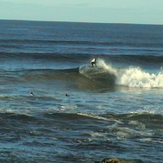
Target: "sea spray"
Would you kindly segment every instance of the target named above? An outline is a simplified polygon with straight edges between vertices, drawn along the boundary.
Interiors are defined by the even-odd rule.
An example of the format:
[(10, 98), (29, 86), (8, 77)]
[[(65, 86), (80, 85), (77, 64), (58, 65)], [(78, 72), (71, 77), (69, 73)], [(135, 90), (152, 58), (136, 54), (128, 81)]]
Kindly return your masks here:
[(105, 62), (104, 60), (100, 59), (98, 59), (97, 66), (98, 67), (103, 69), (114, 75), (117, 75), (117, 70), (110, 65), (106, 63)]

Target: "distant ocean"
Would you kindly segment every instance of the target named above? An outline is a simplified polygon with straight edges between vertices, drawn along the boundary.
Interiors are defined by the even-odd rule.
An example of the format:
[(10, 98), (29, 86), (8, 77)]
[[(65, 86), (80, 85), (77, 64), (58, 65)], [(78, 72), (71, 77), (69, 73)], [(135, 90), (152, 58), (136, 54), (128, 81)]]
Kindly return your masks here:
[[(163, 50), (163, 26), (159, 25), (141, 25), (119, 24), (78, 23), (56, 22), (18, 21), (0, 20), (0, 163), (48, 163), (52, 162), (67, 163), (92, 163), (103, 160), (105, 158), (116, 158), (129, 160), (137, 163), (141, 162), (146, 163), (163, 163)], [(90, 62), (93, 58), (97, 58), (97, 63), (96, 67), (91, 67)]]

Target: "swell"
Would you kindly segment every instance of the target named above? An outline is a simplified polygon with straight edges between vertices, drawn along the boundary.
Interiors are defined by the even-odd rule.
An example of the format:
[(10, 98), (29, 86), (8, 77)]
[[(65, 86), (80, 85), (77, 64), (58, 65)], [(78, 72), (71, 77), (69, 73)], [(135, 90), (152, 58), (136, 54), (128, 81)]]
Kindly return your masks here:
[(89, 85), (89, 86), (94, 84), (99, 87), (99, 86), (103, 87), (108, 88), (115, 86), (115, 85), (120, 86), (130, 87), (143, 88), (163, 88), (163, 72), (162, 70), (158, 70), (158, 72), (156, 72), (152, 73), (144, 70), (139, 67), (135, 67), (119, 68), (112, 66), (108, 64), (103, 60), (98, 58), (97, 63), (97, 67), (91, 67), (89, 64), (80, 66), (80, 67), (66, 69), (60, 68), (62, 69), (51, 69), (47, 68), (43, 69), (37, 68), (37, 67), (33, 69), (27, 69), (14, 71), (10, 71), (6, 72), (6, 71), (1, 72), (1, 76), (3, 76), (4, 81), (7, 79), (12, 81), (13, 83), (14, 79), (18, 82), (27, 81), (29, 82), (33, 80), (37, 80), (38, 82), (45, 81), (49, 81), (53, 82), (55, 80), (60, 80), (64, 82), (71, 81), (72, 85), (74, 82), (74, 85), (78, 83), (78, 84)]
[(0, 59), (2, 59), (10, 61), (17, 59), (19, 60), (17, 61), (22, 60), (33, 60), (33, 61), (37, 60), (44, 61), (44, 60), (46, 61), (50, 61), (55, 63), (56, 62), (62, 61), (67, 62), (72, 62), (79, 63), (87, 60), (90, 59), (91, 55), (90, 56), (87, 54), (70, 54), (59, 52), (55, 53), (57, 52), (49, 52), (45, 53), (35, 52), (0, 52)]
[(100, 45), (101, 46), (120, 46), (139, 47), (145, 47), (162, 48), (162, 41), (160, 37), (160, 41), (155, 42), (152, 41), (152, 42), (145, 40), (136, 40), (129, 38), (125, 40), (120, 38), (119, 40), (114, 38), (111, 39), (106, 41), (99, 41), (79, 40), (72, 40), (66, 39), (68, 40), (56, 39), (24, 39), (21, 38), (17, 39), (0, 39), (0, 44), (4, 45), (11, 44), (22, 44), (20, 45), (27, 44), (38, 44), (40, 45), (45, 44), (69, 45), (75, 45), (94, 46)]
[(66, 123), (67, 121), (71, 122), (72, 121), (78, 121), (78, 123), (85, 124), (85, 125), (88, 123), (84, 123), (87, 121), (91, 123), (92, 122), (96, 124), (96, 121), (107, 122), (107, 121), (111, 123), (113, 122), (118, 123), (118, 124), (123, 126), (128, 125), (131, 127), (133, 125), (139, 125), (139, 123), (143, 124), (149, 129), (153, 129), (162, 130), (163, 116), (163, 115), (159, 114), (139, 113), (118, 114), (114, 113), (108, 113), (96, 115), (97, 114), (89, 113), (90, 114), (79, 112), (81, 113), (61, 113), (55, 112), (57, 113), (50, 113), (46, 112), (41, 114), (41, 113), (30, 115), (11, 113), (0, 113), (0, 121), (2, 125), (0, 126), (5, 128), (8, 124), (9, 122), (13, 123), (14, 122), (19, 122), (21, 128), (21, 123), (25, 124), (26, 123), (30, 124), (33, 123), (35, 124), (40, 123), (52, 123), (61, 121)]
[[(145, 64), (151, 64), (152, 67), (152, 64), (158, 64), (156, 63), (161, 64), (163, 61), (163, 56), (161, 54), (163, 53), (160, 53), (160, 55), (144, 55), (146, 54), (142, 55), (144, 54), (140, 55), (114, 55), (116, 56), (111, 55), (107, 58), (113, 61), (124, 63), (126, 63), (135, 64), (135, 63), (144, 65)], [(148, 51), (150, 51), (149, 49)]]
[(69, 83), (67, 87), (70, 87), (70, 85), (74, 86), (74, 88), (78, 81), (79, 82), (88, 82), (88, 79), (87, 79), (83, 76), (79, 74), (79, 68), (73, 68), (69, 69), (46, 69), (30, 70), (20, 71), (20, 76), (19, 76), (21, 80), (20, 81), (28, 82), (37, 81), (38, 83), (43, 82), (49, 82), (54, 84), (55, 80), (57, 83), (55, 84), (59, 85), (65, 83)]
[(64, 52), (65, 53), (59, 52), (49, 52), (45, 53), (35, 52), (6, 52), (0, 51), (0, 59), (4, 59), (10, 61), (11, 61), (15, 59), (21, 60), (25, 59), (34, 60), (39, 60), (43, 61), (44, 60), (54, 62), (60, 62), (58, 61), (77, 63), (89, 63), (91, 58), (95, 56), (103, 59), (108, 62), (112, 62), (128, 64), (133, 65), (137, 64), (146, 65), (150, 65), (157, 64), (160, 66), (162, 65), (163, 61), (163, 55), (161, 55), (163, 52), (163, 51), (159, 53), (156, 55), (138, 55), (132, 55), (121, 54), (119, 55), (118, 53), (113, 55), (108, 53), (109, 54), (100, 54), (88, 53), (82, 54), (82, 52), (77, 53), (77, 52), (71, 54)]
[(73, 68), (69, 69), (32, 69), (20, 71), (16, 71), (19, 72), (21, 74), (25, 75), (23, 76), (30, 75), (37, 75), (37, 74), (45, 76), (58, 74), (62, 74), (64, 75), (69, 74), (67, 75), (75, 74), (79, 74), (79, 68)]

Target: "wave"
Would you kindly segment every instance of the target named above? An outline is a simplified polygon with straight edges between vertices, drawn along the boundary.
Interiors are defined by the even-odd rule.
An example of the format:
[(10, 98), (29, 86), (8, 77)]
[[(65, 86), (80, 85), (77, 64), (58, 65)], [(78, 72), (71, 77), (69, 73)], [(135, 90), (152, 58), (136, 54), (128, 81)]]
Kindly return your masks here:
[[(163, 54), (162, 56), (163, 50), (159, 49), (153, 51), (157, 53), (156, 54), (142, 55), (144, 54), (139, 55), (127, 54), (120, 54), (118, 53), (118, 49), (114, 48), (110, 48), (112, 49), (108, 49), (108, 54), (88, 53), (85, 52), (83, 53), (79, 51), (71, 51), (71, 53), (67, 52), (68, 51), (62, 52), (49, 52), (31, 51), (25, 52), (9, 51), (11, 52), (3, 51), (1, 48), (0, 53), (0, 59), (10, 60), (17, 59), (21, 60), (25, 59), (27, 60), (31, 60), (36, 61), (34, 60), (44, 61), (42, 60), (50, 61), (55, 63), (60, 61), (65, 62), (80, 63), (85, 62), (89, 60), (93, 57), (95, 56), (103, 59), (106, 61), (110, 62), (123, 63), (131, 65), (136, 65), (134, 64), (141, 65), (148, 65), (152, 67), (155, 64), (159, 66), (162, 66), (163, 60)], [(115, 51), (115, 53), (114, 55), (109, 52), (110, 51)], [(153, 53), (152, 50), (148, 49), (149, 53)], [(117, 50), (117, 55), (116, 53)]]
[[(10, 52), (0, 51), (0, 59), (9, 60), (7, 61), (12, 61), (16, 59), (18, 60), (16, 61), (22, 60), (26, 60), (39, 61), (49, 61), (55, 63), (62, 62), (66, 62), (77, 63), (85, 61), (91, 58), (91, 55), (85, 54), (71, 54), (64, 52), (66, 53), (58, 52), (50, 52), (44, 53), (46, 52), (41, 53), (40, 51), (36, 52)], [(41, 63), (43, 62), (39, 62)]]
[[(112, 55), (108, 56), (108, 58), (110, 61), (114, 61), (122, 63), (127, 63), (133, 65), (131, 64), (147, 65), (145, 64), (151, 65), (152, 68), (153, 64), (162, 65), (163, 60), (163, 56), (161, 55), (156, 54), (150, 55), (142, 55), (144, 54), (138, 55), (130, 55), (122, 54), (120, 55)], [(149, 49), (148, 49), (149, 52), (153, 51)], [(162, 51), (158, 52), (161, 54), (163, 51), (161, 52)], [(105, 58), (104, 56), (104, 59), (107, 59), (107, 57)], [(155, 49), (154, 51), (156, 51)]]
[(79, 69), (80, 74), (81, 74), (90, 79), (94, 80), (109, 81), (110, 81), (116, 85), (131, 87), (150, 88), (163, 88), (163, 71), (161, 70), (157, 73), (150, 73), (143, 70), (139, 67), (138, 67), (120, 68), (113, 67), (110, 65), (105, 63), (105, 61), (101, 59), (98, 59), (97, 63), (97, 67), (93, 67), (93, 68), (89, 66), (81, 66)]
[(97, 63), (97, 67), (92, 67), (89, 65), (83, 65), (79, 67), (72, 68), (66, 69), (51, 69), (47, 68), (43, 69), (37, 68), (38, 67), (31, 69), (22, 69), (14, 71), (1, 71), (1, 76), (3, 76), (3, 80), (0, 81), (2, 82), (11, 80), (11, 82), (15, 81), (20, 82), (25, 81), (23, 80), (30, 82), (30, 80), (52, 80), (50, 81), (59, 80), (65, 81), (69, 80), (75, 82), (82, 82), (83, 84), (92, 85), (92, 87), (96, 85), (101, 87), (110, 88), (114, 86), (120, 86), (142, 88), (163, 88), (163, 71), (161, 68), (158, 72), (152, 73), (148, 72), (144, 70), (139, 67), (134, 67), (122, 68), (114, 67), (109, 64), (107, 64), (104, 60), (100, 59), (98, 59)]
[(158, 48), (162, 48), (162, 44), (161, 39), (156, 43), (152, 41), (152, 43), (149, 39), (148, 41), (144, 40), (143, 39), (138, 41), (138, 40), (135, 39), (131, 40), (131, 38), (126, 40), (123, 38), (117, 39), (113, 38), (109, 40), (104, 41), (104, 40), (99, 41), (91, 40), (81, 40), (77, 39), (71, 40), (70, 38), (64, 39), (49, 39), (51, 38), (45, 39), (40, 38), (36, 39), (30, 38), (31, 39), (25, 38), (19, 38), (15, 39), (7, 38), (4, 38), (0, 39), (0, 44), (38, 44), (38, 45), (42, 44), (46, 45), (44, 44), (63, 45), (74, 45), (91, 46), (112, 46), (123, 47), (127, 45), (127, 46), (134, 47), (149, 47), (147, 48), (153, 47)]
[[(46, 80), (53, 80), (57, 79), (62, 80), (66, 80), (68, 79), (77, 81), (85, 81), (88, 85), (88, 82), (99, 83), (97, 84), (102, 86), (102, 85), (106, 87), (110, 87), (114, 85), (130, 87), (149, 88), (163, 88), (163, 73), (162, 69), (158, 70), (158, 72), (152, 73), (148, 72), (144, 70), (139, 67), (133, 67), (133, 66), (126, 68), (118, 68), (106, 63), (107, 59), (106, 60), (98, 58), (97, 63), (97, 67), (93, 67), (93, 68), (88, 65), (83, 65), (79, 67), (80, 63), (80, 62), (75, 67), (70, 67), (69, 69), (61, 68), (56, 67), (58, 66), (50, 67), (40, 67), (46, 62), (41, 62), (41, 64), (37, 66), (32, 67), (32, 65), (25, 65), (25, 66), (21, 63), (17, 69), (12, 69), (9, 73), (9, 70), (6, 75), (6, 70), (1, 71), (1, 73), (5, 80), (5, 77), (8, 77), (17, 75), (21, 78), (30, 80), (31, 79), (38, 79), (40, 78)], [(77, 61), (77, 59), (82, 60), (82, 54), (78, 59), (76, 55), (74, 59), (73, 55), (72, 54), (65, 62), (67, 62), (71, 60), (71, 64)], [(129, 59), (133, 57), (127, 56)], [(55, 55), (51, 57), (57, 57)], [(85, 62), (86, 58), (85, 59), (85, 60), (81, 62)], [(87, 59), (88, 61), (88, 57), (87, 55)], [(22, 64), (22, 68), (20, 65)], [(50, 54), (49, 57), (51, 56)], [(58, 59), (59, 61), (59, 56)]]

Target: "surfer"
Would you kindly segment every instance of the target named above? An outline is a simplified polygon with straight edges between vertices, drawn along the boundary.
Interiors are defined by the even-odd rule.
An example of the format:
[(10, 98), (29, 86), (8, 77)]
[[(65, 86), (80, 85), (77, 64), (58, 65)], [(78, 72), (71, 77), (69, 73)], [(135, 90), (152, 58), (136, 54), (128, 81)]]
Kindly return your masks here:
[(96, 57), (95, 59), (94, 57), (90, 63), (92, 67), (96, 66), (97, 61)]
[(35, 93), (31, 92), (31, 96), (34, 96), (34, 94)]

